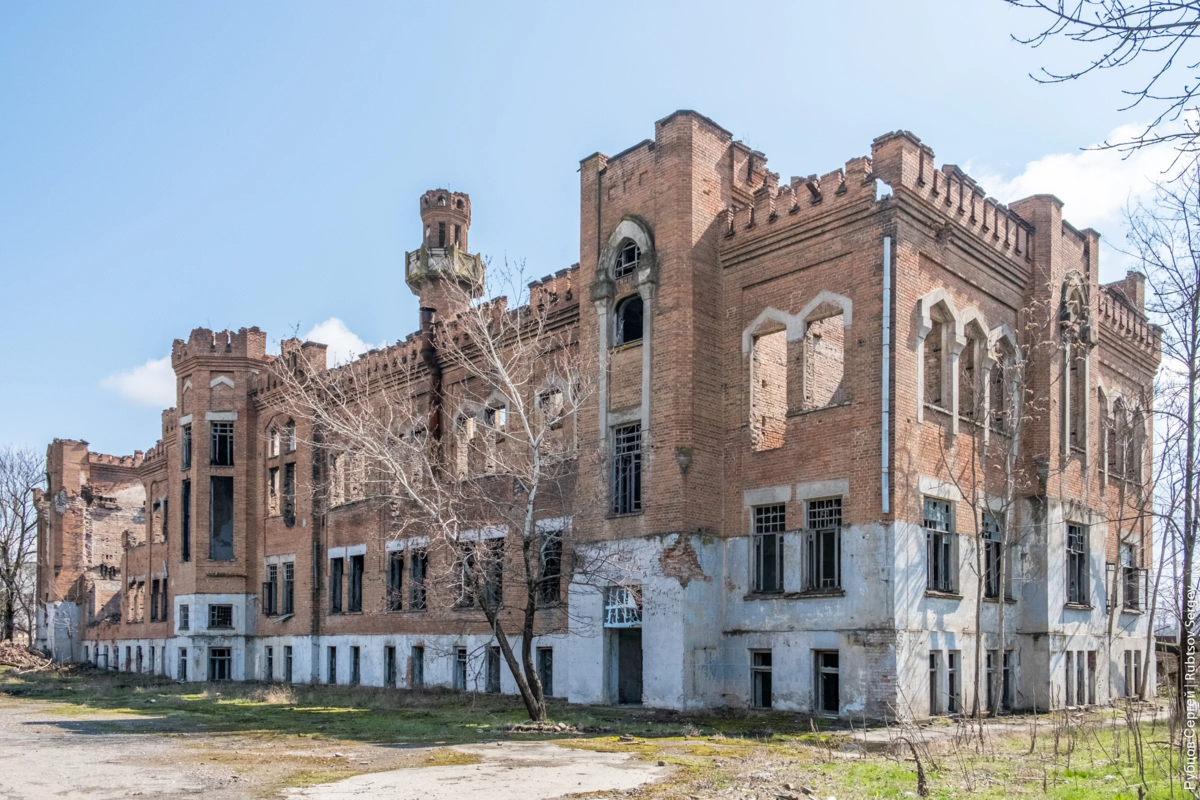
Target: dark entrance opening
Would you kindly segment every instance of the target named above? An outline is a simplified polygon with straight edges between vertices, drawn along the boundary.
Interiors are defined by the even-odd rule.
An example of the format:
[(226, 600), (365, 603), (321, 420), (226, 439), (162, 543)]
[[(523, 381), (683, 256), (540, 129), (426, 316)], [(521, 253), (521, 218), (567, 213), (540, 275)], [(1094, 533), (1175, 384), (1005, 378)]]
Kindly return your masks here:
[(618, 679), (617, 684), (618, 704), (642, 704), (642, 628), (622, 628), (617, 630), (617, 647)]

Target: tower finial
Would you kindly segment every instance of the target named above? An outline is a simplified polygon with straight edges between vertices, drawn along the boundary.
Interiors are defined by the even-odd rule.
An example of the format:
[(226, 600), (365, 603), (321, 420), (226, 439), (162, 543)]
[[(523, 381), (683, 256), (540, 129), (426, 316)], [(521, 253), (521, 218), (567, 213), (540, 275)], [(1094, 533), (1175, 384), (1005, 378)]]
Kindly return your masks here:
[[(423, 227), (423, 242), (418, 250), (406, 254), (406, 282), (419, 299), (422, 307), (435, 309), (443, 318), (449, 318), (460, 312), (465, 297), (478, 297), (483, 293), (484, 271), (481, 257), (468, 251), (468, 240), (471, 211), (469, 194), (436, 188), (423, 194), (420, 200), (420, 211)], [(459, 289), (448, 291), (451, 282)]]

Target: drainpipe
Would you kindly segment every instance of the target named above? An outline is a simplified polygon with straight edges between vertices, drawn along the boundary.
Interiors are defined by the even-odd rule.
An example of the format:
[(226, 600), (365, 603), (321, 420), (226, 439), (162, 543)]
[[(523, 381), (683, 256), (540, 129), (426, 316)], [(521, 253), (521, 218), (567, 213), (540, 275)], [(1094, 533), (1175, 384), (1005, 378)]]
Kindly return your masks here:
[(431, 445), (435, 450), (440, 447), (441, 432), (442, 384), (442, 372), (437, 356), (437, 347), (434, 339), (433, 328), (435, 309), (426, 307), (420, 307), (421, 357), (429, 372), (429, 385), (430, 395), (428, 417), (428, 426), (431, 439)]
[(890, 384), (891, 372), (890, 363), (891, 327), (892, 236), (885, 236), (883, 242), (882, 352), (881, 363), (882, 382), (881, 387), (882, 406), (881, 421), (881, 494), (882, 513), (887, 514), (890, 509), (890, 457), (889, 450), (890, 428)]

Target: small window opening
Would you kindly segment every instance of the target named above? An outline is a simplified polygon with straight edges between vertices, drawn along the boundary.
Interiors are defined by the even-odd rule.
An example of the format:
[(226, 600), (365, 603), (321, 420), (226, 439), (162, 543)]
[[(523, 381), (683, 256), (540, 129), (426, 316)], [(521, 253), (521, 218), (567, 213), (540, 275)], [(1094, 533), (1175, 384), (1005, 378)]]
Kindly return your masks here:
[(616, 314), (616, 329), (615, 344), (619, 346), (639, 341), (643, 338), (643, 301), (640, 295), (633, 295), (624, 299), (617, 305)]
[(807, 324), (803, 345), (804, 409), (814, 409), (839, 405), (845, 402), (845, 388), (844, 351), (845, 337), (844, 314), (839, 307), (837, 312)]
[(438, 247), (444, 248), (446, 244), (446, 226), (444, 222), (438, 222)]
[(630, 240), (627, 240), (618, 254), (614, 269), (614, 278), (620, 278), (635, 272), (639, 265), (641, 251), (637, 244)]
[(785, 439), (787, 412), (787, 345), (786, 330), (780, 330), (755, 336), (752, 350), (750, 411), (752, 444), (756, 451), (775, 449), (783, 446)]
[(752, 703), (753, 707), (768, 709), (772, 707), (772, 653), (768, 651), (753, 651), (751, 655)]
[(940, 408), (945, 408), (943, 379), (944, 327), (942, 322), (934, 320), (924, 342), (924, 403)]

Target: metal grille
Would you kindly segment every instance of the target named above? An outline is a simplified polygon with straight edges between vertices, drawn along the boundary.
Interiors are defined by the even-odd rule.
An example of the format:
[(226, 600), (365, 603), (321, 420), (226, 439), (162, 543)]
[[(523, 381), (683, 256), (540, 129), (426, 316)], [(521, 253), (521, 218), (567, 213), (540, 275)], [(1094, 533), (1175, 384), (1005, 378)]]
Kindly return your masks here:
[(949, 502), (925, 497), (924, 506), (924, 526), (926, 530), (927, 560), (927, 589), (940, 592), (954, 592), (953, 541), (951, 530), (951, 506)]
[(782, 533), (786, 528), (786, 511), (784, 504), (768, 506), (755, 507), (755, 533), (759, 535), (763, 534)]
[(640, 257), (640, 248), (633, 241), (628, 241), (624, 246), (618, 255), (614, 269), (614, 277), (619, 278), (632, 273), (638, 268)]
[(616, 514), (633, 513), (642, 509), (641, 483), (642, 448), (640, 423), (613, 429), (612, 512)]
[(842, 498), (828, 498), (830, 499), (815, 500), (807, 502), (807, 529), (812, 530), (824, 530), (834, 528), (840, 528), (842, 524)]
[(606, 590), (605, 617), (604, 627), (615, 628), (640, 627), (642, 620), (642, 611), (639, 593), (633, 589), (622, 587), (611, 587)]

